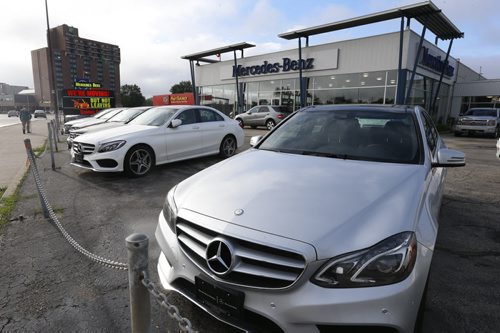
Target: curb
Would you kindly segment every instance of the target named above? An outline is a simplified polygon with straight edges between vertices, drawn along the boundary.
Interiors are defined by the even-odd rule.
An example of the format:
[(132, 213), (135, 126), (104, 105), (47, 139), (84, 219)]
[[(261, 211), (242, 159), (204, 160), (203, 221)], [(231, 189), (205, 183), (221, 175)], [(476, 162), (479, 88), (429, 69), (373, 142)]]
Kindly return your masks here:
[(0, 200), (2, 200), (7, 197), (13, 195), (21, 182), (25, 175), (28, 170), (28, 164), (26, 159), (26, 162), (18, 171), (14, 177), (9, 184), (6, 190), (1, 197)]

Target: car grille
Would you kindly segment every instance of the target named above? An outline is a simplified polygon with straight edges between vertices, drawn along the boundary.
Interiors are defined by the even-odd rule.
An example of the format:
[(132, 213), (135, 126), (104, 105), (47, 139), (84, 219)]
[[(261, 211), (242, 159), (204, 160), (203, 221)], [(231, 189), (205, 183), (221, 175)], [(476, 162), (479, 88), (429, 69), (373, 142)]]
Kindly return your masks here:
[(229, 273), (218, 277), (225, 282), (250, 287), (276, 289), (290, 286), (298, 279), (305, 269), (306, 263), (303, 256), (294, 252), (247, 241), (237, 238), (221, 234), (209, 229), (200, 226), (178, 217), (176, 226), (177, 238), (182, 249), (198, 266), (210, 274), (211, 270), (208, 266), (206, 258), (206, 250), (211, 241), (216, 238), (225, 240), (233, 246), (233, 258), (237, 263)]
[(84, 143), (78, 142), (74, 142), (73, 145), (73, 151), (78, 154), (79, 153), (86, 155), (93, 153), (95, 149), (95, 145), (91, 144)]
[(463, 120), (461, 121), (463, 125), (476, 126), (486, 126), (487, 124), (487, 120)]

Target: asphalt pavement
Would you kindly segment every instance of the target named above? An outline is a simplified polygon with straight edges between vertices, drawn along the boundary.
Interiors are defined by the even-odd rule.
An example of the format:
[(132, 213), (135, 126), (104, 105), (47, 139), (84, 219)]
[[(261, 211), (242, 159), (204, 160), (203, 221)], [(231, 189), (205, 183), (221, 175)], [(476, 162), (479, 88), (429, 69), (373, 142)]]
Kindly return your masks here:
[[(130, 332), (130, 323), (127, 273), (101, 266), (75, 251), (55, 228), (43, 217), (32, 174), (28, 174), (21, 187), (21, 198), (13, 213), (13, 221), (0, 232), (0, 332), (28, 331), (47, 332), (71, 331)], [(463, 150), (467, 157), (467, 167), (449, 169), (441, 212), (440, 229), (433, 262), (425, 311), (424, 332), (497, 332), (500, 325), (500, 289), (497, 284), (500, 273), (500, 200), (498, 196), (500, 185), (500, 160), (495, 157), (495, 140), (483, 138), (455, 138), (447, 136), (446, 141), (450, 147)], [(120, 174), (101, 174), (69, 166), (69, 153), (62, 141), (59, 146), (60, 152), (55, 154), (57, 170), (51, 170), (49, 154), (36, 161), (50, 202), (66, 230), (86, 249), (103, 257), (121, 262), (127, 262), (125, 238), (133, 232), (145, 233), (150, 239), (150, 269), (152, 280), (157, 282), (156, 266), (159, 250), (154, 238), (154, 230), (167, 192), (176, 183), (209, 166), (222, 160), (218, 157), (208, 157), (164, 165), (156, 168), (145, 178), (129, 179)], [(175, 295), (170, 299), (200, 332), (230, 332), (234, 330), (217, 322), (181, 297)], [(178, 332), (178, 325), (152, 300), (152, 331)], [(247, 130), (245, 150), (251, 135), (266, 134), (265, 130)]]

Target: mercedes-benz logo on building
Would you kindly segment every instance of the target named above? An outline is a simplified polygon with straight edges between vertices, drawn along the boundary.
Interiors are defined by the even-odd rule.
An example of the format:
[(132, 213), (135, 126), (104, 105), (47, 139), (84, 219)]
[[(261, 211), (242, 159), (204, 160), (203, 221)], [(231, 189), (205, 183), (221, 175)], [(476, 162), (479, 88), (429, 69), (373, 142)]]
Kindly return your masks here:
[(218, 275), (224, 275), (230, 272), (234, 265), (234, 250), (232, 246), (229, 242), (223, 239), (217, 238), (209, 242), (206, 252), (206, 257), (207, 263), (212, 272)]

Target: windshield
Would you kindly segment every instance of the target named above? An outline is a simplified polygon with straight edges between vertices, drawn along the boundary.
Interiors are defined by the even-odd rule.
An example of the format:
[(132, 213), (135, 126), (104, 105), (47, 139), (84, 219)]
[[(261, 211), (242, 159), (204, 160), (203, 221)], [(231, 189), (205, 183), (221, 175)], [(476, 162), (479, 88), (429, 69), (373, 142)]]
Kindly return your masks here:
[(470, 109), (464, 114), (467, 116), (481, 116), (496, 117), (497, 115), (497, 113), (495, 109)]
[(376, 110), (331, 110), (325, 109), (321, 110), (307, 109), (296, 114), (273, 132), (257, 148), (287, 153), (349, 159), (402, 163), (419, 163), (420, 153), (414, 118), (411, 113), (401, 113)]
[(156, 108), (152, 108), (146, 111), (135, 118), (128, 123), (131, 124), (152, 126), (161, 126), (171, 119), (173, 115), (177, 112), (178, 108), (164, 107), (160, 107)]
[(104, 109), (100, 111), (95, 114), (94, 113), (94, 118), (100, 118), (104, 116), (106, 114), (114, 110), (117, 110), (112, 108), (113, 109)]
[(109, 119), (110, 122), (126, 122), (132, 119), (138, 115), (139, 114), (145, 111), (148, 108), (132, 108), (130, 109), (126, 109)]
[(114, 109), (116, 110), (112, 110), (103, 115), (98, 118), (104, 120), (105, 120), (109, 119), (124, 110), (122, 109)]

